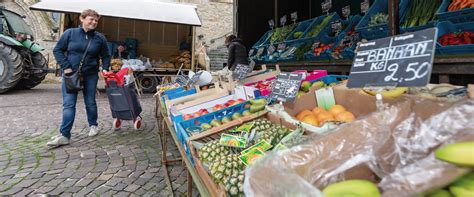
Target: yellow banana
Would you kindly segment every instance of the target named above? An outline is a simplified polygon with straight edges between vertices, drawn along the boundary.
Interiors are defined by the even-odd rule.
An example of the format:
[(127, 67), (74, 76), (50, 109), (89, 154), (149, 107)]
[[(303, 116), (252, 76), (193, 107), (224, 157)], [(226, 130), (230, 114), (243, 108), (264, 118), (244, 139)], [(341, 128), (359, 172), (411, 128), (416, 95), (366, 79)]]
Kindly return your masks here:
[[(399, 97), (404, 94), (404, 93), (408, 91), (408, 88), (406, 87), (397, 87), (397, 88), (390, 90), (383, 90), (381, 93), (381, 95), (385, 98), (395, 98)], [(362, 89), (364, 92), (370, 95), (375, 96), (377, 93), (378, 92), (370, 90), (364, 89)]]

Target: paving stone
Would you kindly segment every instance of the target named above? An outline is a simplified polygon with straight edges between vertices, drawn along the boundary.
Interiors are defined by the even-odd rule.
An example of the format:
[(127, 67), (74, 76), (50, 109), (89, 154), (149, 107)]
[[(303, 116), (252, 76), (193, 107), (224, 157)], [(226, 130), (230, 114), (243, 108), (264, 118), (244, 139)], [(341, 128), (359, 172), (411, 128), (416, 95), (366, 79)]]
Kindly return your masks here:
[(115, 196), (120, 197), (127, 197), (131, 195), (129, 194), (131, 193), (127, 192), (121, 191), (123, 192), (119, 192), (115, 194)]
[(140, 188), (142, 186), (133, 184), (132, 185), (128, 185), (124, 190), (129, 192), (133, 192)]
[(28, 188), (29, 187), (38, 181), (40, 180), (38, 179), (26, 179), (28, 180), (23, 180), (15, 186), (18, 187)]
[(82, 179), (76, 183), (75, 186), (80, 187), (84, 187), (88, 185), (95, 180), (93, 179)]
[(24, 189), (14, 195), (19, 196), (28, 196), (28, 195), (33, 193), (34, 191), (33, 189), (27, 188), (22, 188)]
[(128, 186), (126, 185), (128, 184), (121, 183), (119, 183), (112, 189), (117, 191), (121, 191)]
[(0, 192), (0, 195), (4, 195), (8, 196), (10, 195), (14, 195), (23, 190), (23, 188), (19, 187), (13, 187), (7, 191)]
[(57, 187), (57, 188), (49, 192), (48, 191), (48, 195), (52, 195), (55, 196), (59, 195), (65, 191), (67, 189), (63, 187)]
[(97, 180), (101, 180), (106, 181), (110, 179), (115, 175), (111, 174), (102, 174), (104, 175), (100, 175), (97, 179)]
[(122, 177), (124, 178), (129, 176), (132, 172), (131, 170), (126, 170), (122, 171), (122, 170), (120, 171), (116, 174), (114, 175), (117, 177)]
[(35, 189), (35, 193), (40, 194), (45, 194), (55, 189), (55, 187), (45, 186), (46, 187), (42, 187), (36, 190)]

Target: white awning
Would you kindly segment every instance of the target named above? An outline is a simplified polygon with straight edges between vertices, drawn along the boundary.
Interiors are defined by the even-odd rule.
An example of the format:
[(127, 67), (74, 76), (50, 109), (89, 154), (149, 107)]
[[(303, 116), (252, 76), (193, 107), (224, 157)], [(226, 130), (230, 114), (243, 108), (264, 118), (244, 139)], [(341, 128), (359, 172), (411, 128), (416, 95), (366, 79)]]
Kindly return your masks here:
[(97, 11), (102, 16), (106, 16), (124, 18), (141, 20), (161, 22), (201, 26), (201, 22), (197, 13), (197, 7), (193, 5), (182, 4), (162, 2), (155, 0), (42, 0), (42, 1), (31, 6), (30, 7), (31, 10), (35, 10), (66, 13), (80, 13), (86, 9), (92, 9)]

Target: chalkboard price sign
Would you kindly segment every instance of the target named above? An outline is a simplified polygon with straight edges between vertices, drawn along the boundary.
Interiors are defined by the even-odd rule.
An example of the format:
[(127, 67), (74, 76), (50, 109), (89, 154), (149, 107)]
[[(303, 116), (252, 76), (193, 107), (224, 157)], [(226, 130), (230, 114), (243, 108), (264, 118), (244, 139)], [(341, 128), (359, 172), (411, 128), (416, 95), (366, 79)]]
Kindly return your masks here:
[(276, 49), (274, 45), (270, 45), (267, 50), (267, 54), (270, 55), (274, 53)]
[(252, 69), (249, 65), (239, 64), (237, 64), (237, 65), (234, 71), (233, 72), (233, 78), (238, 80), (239, 81), (244, 80), (248, 73), (249, 73), (253, 70)]
[(284, 16), (280, 18), (280, 25), (283, 26), (286, 24), (287, 20), (287, 16), (285, 14)]
[(278, 43), (277, 49), (280, 53), (281, 52), (285, 50), (286, 48), (286, 44), (284, 43), (280, 43), (279, 45)]
[(262, 47), (258, 49), (256, 55), (256, 57), (260, 57), (263, 53), (265, 49), (266, 48)]
[(272, 19), (268, 21), (269, 26), (272, 30), (275, 26), (275, 23), (273, 19)]
[(331, 22), (331, 27), (333, 32), (337, 34), (342, 31), (343, 28), (342, 23), (340, 20), (336, 20), (336, 21)]
[(255, 49), (251, 49), (248, 54), (249, 57), (253, 55), (255, 51)]
[(329, 11), (332, 7), (332, 0), (326, 0), (321, 3), (321, 7), (323, 12), (329, 14)]
[(349, 81), (347, 86), (352, 88), (361, 87), (378, 87), (389, 86), (410, 87), (425, 86), (429, 81), (431, 74), (436, 42), (437, 28), (432, 28), (419, 31), (370, 41), (366, 43), (359, 44), (351, 70)]
[(342, 8), (342, 14), (344, 18), (348, 18), (350, 15), (351, 9), (349, 5)]
[(270, 98), (273, 99), (278, 99), (282, 101), (286, 101), (293, 102), (295, 99), (300, 88), (301, 82), (303, 79), (303, 73), (291, 73), (281, 72), (277, 77), (272, 87), (272, 93), (270, 94)]

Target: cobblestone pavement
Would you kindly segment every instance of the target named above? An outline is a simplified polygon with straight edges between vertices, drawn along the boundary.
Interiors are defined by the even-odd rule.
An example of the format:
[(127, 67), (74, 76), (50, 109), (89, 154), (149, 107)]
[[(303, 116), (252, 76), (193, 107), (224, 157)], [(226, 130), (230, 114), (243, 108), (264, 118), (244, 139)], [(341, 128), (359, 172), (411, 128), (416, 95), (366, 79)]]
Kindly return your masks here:
[[(124, 122), (121, 130), (115, 132), (112, 127), (112, 119), (107, 98), (104, 93), (98, 96), (99, 119), (100, 135), (93, 137), (87, 137), (88, 128), (82, 96), (78, 100), (75, 123), (73, 128), (71, 144), (55, 149), (49, 149), (45, 144), (51, 137), (58, 134), (58, 127), (61, 121), (62, 101), (59, 84), (43, 84), (33, 89), (26, 91), (14, 91), (0, 96), (0, 195), (24, 196), (28, 195), (95, 196), (167, 196), (171, 194), (166, 184), (164, 170), (161, 164), (161, 150), (159, 140), (158, 130), (155, 124), (154, 113), (155, 101), (152, 95), (146, 95), (140, 99), (144, 112), (142, 112), (143, 122), (142, 129), (137, 131), (133, 129), (133, 125), (131, 121)], [(187, 190), (186, 169), (179, 163), (168, 168), (171, 177), (173, 192), (176, 196), (183, 196)], [(177, 158), (179, 154), (172, 140), (168, 140), (169, 158)], [(193, 195), (197, 195), (197, 191), (193, 189)]]

